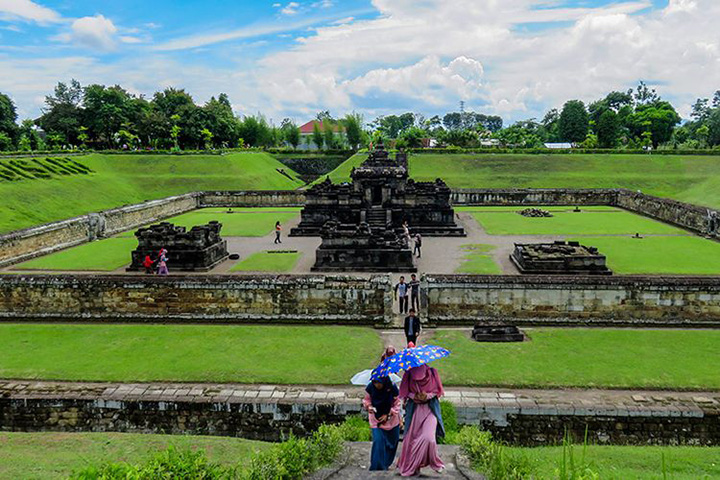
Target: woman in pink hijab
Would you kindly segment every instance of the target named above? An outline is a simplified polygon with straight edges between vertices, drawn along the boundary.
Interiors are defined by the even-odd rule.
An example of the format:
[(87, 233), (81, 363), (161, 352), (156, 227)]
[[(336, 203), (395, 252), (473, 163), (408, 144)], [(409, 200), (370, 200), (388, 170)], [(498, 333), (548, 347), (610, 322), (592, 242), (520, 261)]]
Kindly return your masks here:
[(437, 370), (426, 365), (412, 368), (405, 372), (399, 391), (401, 398), (407, 399), (406, 410), (406, 428), (401, 455), (398, 464), (398, 470), (402, 476), (412, 476), (420, 473), (421, 468), (429, 467), (438, 472), (442, 472), (445, 467), (438, 455), (437, 448), (437, 437), (444, 437), (444, 427), (440, 410), (439, 398), (445, 394)]

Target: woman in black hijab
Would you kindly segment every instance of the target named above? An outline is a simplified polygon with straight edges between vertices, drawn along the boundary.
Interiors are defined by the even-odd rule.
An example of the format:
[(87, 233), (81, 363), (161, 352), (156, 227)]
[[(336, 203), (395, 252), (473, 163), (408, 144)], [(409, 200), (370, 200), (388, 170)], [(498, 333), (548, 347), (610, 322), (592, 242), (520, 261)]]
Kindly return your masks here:
[(400, 417), (400, 409), (399, 390), (387, 376), (371, 383), (367, 386), (363, 404), (369, 413), (369, 421), (372, 432), (373, 443), (372, 448), (370, 470), (388, 470), (393, 463), (395, 458), (399, 441)]

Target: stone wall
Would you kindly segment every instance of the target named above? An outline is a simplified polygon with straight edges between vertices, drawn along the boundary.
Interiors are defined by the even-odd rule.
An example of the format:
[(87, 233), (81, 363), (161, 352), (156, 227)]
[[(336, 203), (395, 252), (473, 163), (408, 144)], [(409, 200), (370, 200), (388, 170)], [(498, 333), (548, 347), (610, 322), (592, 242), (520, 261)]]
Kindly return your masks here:
[(196, 194), (187, 194), (113, 209), (17, 231), (0, 236), (0, 267), (24, 261), (42, 255), (131, 229), (198, 208)]
[(484, 323), (530, 325), (578, 325), (673, 326), (720, 327), (720, 277), (651, 277), (629, 276), (601, 277), (443, 275), (424, 275), (423, 301), (427, 308), (426, 318), (431, 325), (466, 325)]
[(549, 206), (554, 205), (565, 206), (614, 205), (619, 190), (609, 189), (549, 189), (456, 189), (452, 191), (451, 201), (454, 206), (501, 206), (526, 205)]
[(0, 275), (0, 319), (10, 320), (111, 321), (155, 321), (231, 323), (253, 322), (280, 323), (301, 322), (305, 323), (382, 324), (391, 320), (390, 292), (390, 278), (385, 275), (370, 277), (306, 275), (286, 276), (249, 276), (239, 275), (209, 276), (69, 275)]
[(302, 191), (219, 191), (215, 192), (209, 191), (199, 193), (199, 207), (300, 207), (305, 205), (305, 193)]
[[(219, 384), (119, 384), (0, 381), (0, 431), (45, 431), (68, 432), (98, 431), (229, 436), (276, 442), (291, 433), (300, 436), (308, 435), (324, 423), (340, 423), (349, 415), (361, 414), (361, 399), (364, 393), (360, 387), (327, 387)], [(581, 442), (587, 429), (589, 444), (668, 445), (720, 445), (720, 406), (714, 393), (646, 392), (647, 396), (603, 391), (569, 391), (566, 396), (553, 391), (526, 392), (533, 398), (525, 398), (525, 393), (496, 392), (486, 389), (450, 389), (446, 390), (447, 400), (455, 405), (458, 422), (463, 425), (477, 425), (493, 433), (494, 437), (515, 445), (538, 446), (560, 444), (566, 432)]]
[(708, 218), (711, 212), (716, 210), (696, 205), (680, 202), (670, 199), (656, 197), (627, 190), (620, 190), (613, 205), (653, 218), (702, 234), (708, 233)]

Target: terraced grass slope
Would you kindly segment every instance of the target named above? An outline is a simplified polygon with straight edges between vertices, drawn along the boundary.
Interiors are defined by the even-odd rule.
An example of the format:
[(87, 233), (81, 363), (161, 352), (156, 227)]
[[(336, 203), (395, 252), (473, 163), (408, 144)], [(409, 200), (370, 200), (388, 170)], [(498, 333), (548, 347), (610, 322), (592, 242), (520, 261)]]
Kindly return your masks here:
[[(432, 181), (441, 176), (452, 188), (626, 188), (650, 194), (713, 207), (720, 207), (720, 156), (624, 155), (604, 155), (582, 154), (560, 155), (484, 154), (417, 154), (409, 157), (410, 175), (418, 181)], [(366, 158), (366, 154), (352, 157), (330, 173), (330, 178), (336, 182), (348, 181), (352, 167), (358, 165)]]
[[(295, 189), (303, 185), (297, 174), (268, 154), (255, 152), (221, 155), (115, 155), (93, 154), (85, 156), (71, 157), (74, 161), (93, 172), (68, 175), (48, 172), (47, 167), (42, 173), (13, 166), (28, 175), (0, 179), (0, 233), (6, 232), (123, 205), (201, 190), (254, 190)], [(35, 163), (28, 162), (26, 168), (42, 168)], [(288, 176), (279, 173), (276, 169), (284, 170)]]

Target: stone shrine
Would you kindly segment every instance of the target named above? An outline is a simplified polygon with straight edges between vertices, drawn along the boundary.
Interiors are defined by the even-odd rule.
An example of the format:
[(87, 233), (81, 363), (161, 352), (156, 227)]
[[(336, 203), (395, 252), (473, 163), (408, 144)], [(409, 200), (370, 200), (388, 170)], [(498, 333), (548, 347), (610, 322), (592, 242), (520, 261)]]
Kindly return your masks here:
[(326, 222), (334, 221), (344, 225), (359, 225), (364, 222), (374, 229), (401, 231), (403, 222), (407, 222), (412, 234), (419, 233), (423, 236), (465, 236), (464, 229), (455, 223), (454, 212), (450, 204), (451, 189), (439, 178), (433, 182), (416, 182), (408, 177), (407, 155), (399, 152), (393, 160), (380, 142), (361, 166), (353, 169), (351, 175), (352, 183), (334, 184), (328, 179), (307, 190), (305, 207), (302, 211), (300, 224), (290, 232), (290, 236), (319, 236)]
[(216, 221), (212, 221), (205, 225), (195, 226), (188, 232), (185, 227), (178, 226), (165, 222), (137, 230), (135, 234), (139, 244), (136, 250), (132, 252), (132, 262), (126, 271), (141, 271), (145, 269), (142, 264), (147, 254), (155, 261), (161, 248), (167, 249), (168, 267), (171, 271), (207, 271), (228, 258), (227, 243), (219, 236), (222, 225)]
[(612, 271), (606, 266), (606, 257), (598, 252), (597, 248), (580, 245), (579, 242), (569, 242), (557, 241), (553, 243), (529, 244), (515, 244), (515, 248), (510, 257), (519, 270), (523, 274), (607, 275), (611, 275)]
[(405, 239), (392, 230), (373, 228), (367, 223), (363, 222), (358, 225), (343, 225), (335, 221), (327, 221), (321, 231), (322, 243), (316, 251), (316, 262), (312, 269), (313, 271), (330, 272), (352, 271), (365, 272), (416, 272), (412, 253)]

